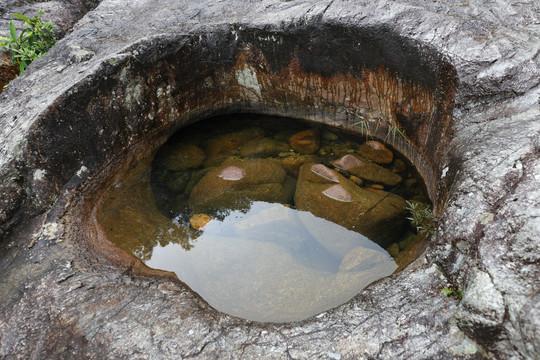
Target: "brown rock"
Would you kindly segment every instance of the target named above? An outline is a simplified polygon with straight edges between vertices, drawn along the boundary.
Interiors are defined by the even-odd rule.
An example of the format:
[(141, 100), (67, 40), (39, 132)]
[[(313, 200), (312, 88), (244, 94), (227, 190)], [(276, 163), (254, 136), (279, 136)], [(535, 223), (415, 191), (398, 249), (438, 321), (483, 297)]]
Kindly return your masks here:
[(192, 168), (197, 168), (202, 166), (206, 156), (205, 152), (199, 147), (195, 145), (178, 143), (167, 147), (166, 154), (160, 160), (162, 165), (169, 170), (180, 170)]
[(362, 179), (356, 176), (352, 175), (348, 178), (352, 181), (357, 185), (360, 186), (362, 186), (364, 183)]
[(341, 169), (345, 170), (351, 174), (363, 179), (366, 180), (391, 186), (394, 186), (398, 184), (402, 181), (401, 177), (387, 169), (368, 160), (351, 154), (348, 154), (337, 160), (332, 162), (333, 165)]
[(6, 85), (19, 74), (19, 67), (14, 64), (8, 52), (0, 49), (0, 94), (3, 90), (5, 85)]
[[(186, 226), (176, 225), (156, 207), (155, 198), (150, 186), (150, 167), (147, 162), (143, 162), (122, 181), (121, 185), (114, 188), (98, 213), (98, 220), (101, 227), (106, 234), (108, 239), (121, 248), (131, 253), (137, 253), (137, 256), (143, 260), (150, 260), (152, 253), (152, 248), (158, 244), (165, 246), (170, 243), (178, 243), (185, 248), (191, 247), (190, 241), (195, 239), (200, 235)], [(160, 228), (170, 230), (164, 231), (158, 238), (155, 231)], [(125, 199), (118, 203), (115, 199)]]
[(387, 252), (394, 258), (398, 256), (400, 249), (400, 247), (398, 243), (394, 243), (387, 248)]
[(223, 209), (240, 209), (247, 208), (252, 201), (261, 201), (285, 203), (290, 201), (292, 195), (286, 180), (285, 171), (279, 164), (279, 162), (267, 159), (254, 159), (252, 160), (238, 161), (231, 164), (210, 169), (191, 190), (189, 201), (189, 205), (193, 212), (202, 212), (206, 213)]
[(288, 174), (296, 178), (298, 177), (299, 171), (301, 166), (306, 163), (314, 163), (319, 162), (320, 158), (315, 155), (297, 155), (293, 156), (285, 157), (280, 160), (282, 167), (286, 170)]
[(163, 179), (163, 183), (170, 189), (176, 192), (184, 192), (185, 189), (191, 177), (191, 171), (178, 171), (169, 174)]
[(318, 151), (320, 147), (320, 136), (316, 130), (310, 129), (298, 133), (294, 135), (289, 138), (289, 143), (292, 148), (297, 152), (301, 154), (310, 154), (314, 153)]
[(283, 152), (289, 151), (289, 147), (286, 143), (276, 140), (269, 138), (263, 138), (259, 139), (254, 139), (249, 141), (242, 146), (240, 153), (241, 157), (250, 157), (254, 156), (265, 157), (275, 156)]
[(209, 158), (228, 151), (237, 150), (243, 145), (249, 141), (256, 139), (264, 138), (264, 130), (257, 128), (251, 128), (218, 136), (215, 137), (205, 142), (205, 147), (206, 153)]
[(189, 221), (192, 228), (196, 230), (200, 230), (204, 228), (213, 218), (205, 214), (200, 213), (202, 214), (196, 214), (191, 217)]
[(386, 165), (392, 163), (393, 159), (393, 154), (391, 150), (386, 146), (382, 143), (377, 141), (371, 140), (372, 141), (367, 141), (359, 147), (358, 151), (363, 157), (379, 164)]
[(405, 200), (399, 196), (380, 190), (374, 193), (359, 187), (351, 181), (334, 171), (333, 172), (339, 183), (333, 181), (319, 175), (312, 171), (314, 164), (306, 164), (301, 167), (295, 195), (295, 203), (298, 210), (310, 211), (314, 215), (334, 222), (350, 230), (356, 231), (385, 247), (398, 239), (405, 223), (404, 218)]
[(395, 173), (402, 173), (406, 171), (407, 170), (407, 166), (404, 161), (403, 161), (400, 159), (395, 159), (390, 168), (391, 171)]

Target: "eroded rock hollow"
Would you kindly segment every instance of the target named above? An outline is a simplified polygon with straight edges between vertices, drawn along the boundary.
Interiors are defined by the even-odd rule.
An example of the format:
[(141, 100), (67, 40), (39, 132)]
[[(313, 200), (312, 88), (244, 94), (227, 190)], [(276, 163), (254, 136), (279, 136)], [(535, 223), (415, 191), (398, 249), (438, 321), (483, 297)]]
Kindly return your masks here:
[[(251, 358), (535, 358), (540, 351), (539, 266), (540, 226), (535, 215), (540, 205), (539, 163), (539, 9), (534, 0), (511, 3), (505, 8), (498, 2), (471, 1), (464, 4), (427, 5), (421, 1), (362, 3), (267, 0), (248, 6), (242, 1), (211, 3), (144, 1), (129, 3), (106, 0), (88, 14), (44, 57), (36, 61), (1, 94), (0, 133), (0, 228), (2, 239), (0, 243), (0, 355), (7, 358), (134, 358)], [(372, 285), (345, 304), (298, 323), (264, 324), (235, 318), (215, 311), (172, 274), (152, 269), (110, 243), (96, 221), (96, 213), (110, 188), (143, 159), (155, 152), (173, 133), (208, 116), (241, 112), (288, 116), (336, 126), (384, 140), (394, 128), (403, 132), (391, 144), (415, 164), (425, 181), (440, 224), (425, 252), (404, 270)], [(443, 288), (462, 289), (462, 299), (439, 295)]]

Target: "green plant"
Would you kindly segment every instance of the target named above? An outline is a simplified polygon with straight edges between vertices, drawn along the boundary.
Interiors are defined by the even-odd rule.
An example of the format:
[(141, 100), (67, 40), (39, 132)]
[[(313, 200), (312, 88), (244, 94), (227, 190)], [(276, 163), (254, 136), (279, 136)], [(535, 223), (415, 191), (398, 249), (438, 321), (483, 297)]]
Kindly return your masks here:
[(461, 300), (463, 296), (463, 291), (453, 284), (452, 284), (445, 288), (441, 289), (440, 292), (441, 295), (446, 295), (450, 297), (452, 297), (456, 300)]
[(397, 125), (389, 125), (388, 132), (386, 137), (385, 140), (390, 136), (392, 137), (392, 141), (394, 141), (396, 137), (396, 135), (400, 135), (401, 137), (405, 138), (405, 136), (402, 131), (401, 131)]
[(438, 220), (433, 214), (429, 206), (421, 206), (419, 202), (414, 202), (406, 201), (406, 209), (409, 213), (411, 217), (407, 217), (416, 228), (417, 232), (422, 234), (433, 235), (435, 231)]
[(354, 109), (350, 107), (345, 107), (345, 113), (350, 116), (358, 120), (352, 124), (355, 125), (360, 125), (361, 131), (362, 132), (369, 136), (371, 132), (371, 126), (375, 126), (375, 131), (382, 125), (388, 128), (386, 137), (385, 138), (385, 142), (390, 136), (394, 141), (397, 135), (405, 138), (405, 136), (397, 124), (393, 120), (389, 119), (384, 119), (380, 113), (376, 115), (372, 113), (378, 113), (378, 111), (374, 112), (365, 116), (359, 113)]
[(10, 53), (13, 62), (19, 66), (20, 74), (25, 70), (32, 61), (37, 59), (44, 55), (55, 43), (56, 39), (54, 35), (53, 24), (50, 22), (43, 22), (42, 17), (45, 11), (38, 11), (38, 15), (31, 18), (29, 18), (21, 14), (16, 14), (12, 16), (25, 22), (23, 23), (29, 27), (24, 28), (18, 36), (14, 23), (10, 22), (9, 27), (10, 33), (10, 37), (4, 37), (0, 38), (0, 47), (6, 48)]

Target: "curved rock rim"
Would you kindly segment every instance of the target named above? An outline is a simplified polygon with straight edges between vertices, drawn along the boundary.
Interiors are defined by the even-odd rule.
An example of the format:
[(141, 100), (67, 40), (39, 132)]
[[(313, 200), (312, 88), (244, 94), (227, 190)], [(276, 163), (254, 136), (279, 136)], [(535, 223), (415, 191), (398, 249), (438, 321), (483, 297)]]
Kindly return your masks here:
[[(435, 172), (451, 186), (438, 237), (426, 254), (400, 275), (376, 283), (347, 304), (300, 324), (266, 325), (247, 323), (215, 313), (182, 286), (138, 276), (136, 265), (121, 271), (95, 256), (79, 241), (87, 235), (78, 215), (88, 215), (89, 209), (78, 202), (96, 177), (112, 178), (116, 176), (103, 169), (118, 159), (105, 160), (98, 150), (105, 148), (130, 150), (117, 170), (127, 168), (144, 153), (143, 140), (123, 135), (124, 143), (97, 144), (95, 137), (84, 138), (84, 133), (66, 129), (78, 123), (75, 114), (100, 107), (90, 102), (84, 107), (62, 107), (66, 98), (88, 96), (87, 89), (115, 74), (124, 59), (147, 65), (162, 57), (154, 52), (141, 51), (152, 44), (158, 52), (177, 51), (166, 47), (170, 39), (188, 40), (190, 34), (154, 36), (143, 41), (132, 41), (151, 32), (143, 26), (118, 41), (112, 39), (109, 47), (78, 38), (95, 20), (105, 31), (116, 1), (107, 1), (82, 21), (69, 37), (2, 96), (6, 111), (2, 115), (2, 135), (13, 134), (2, 146), (2, 188), (6, 194), (1, 216), (8, 213), (8, 221), (19, 215), (21, 227), (10, 233), (2, 245), (11, 261), (4, 286), (14, 299), (2, 298), (5, 305), (21, 300), (9, 317), (4, 304), (0, 314), (11, 325), (27, 313), (51, 318), (50, 331), (71, 335), (43, 343), (26, 325), (9, 334), (0, 347), (3, 355), (19, 347), (24, 354), (35, 350), (47, 355), (65, 353), (67, 343), (80, 354), (101, 352), (88, 338), (106, 345), (107, 356), (125, 356), (136, 351), (204, 357), (220, 354), (261, 355), (269, 346), (280, 354), (293, 357), (322, 356), (390, 356), (398, 345), (404, 353), (418, 358), (436, 356), (535, 355), (535, 297), (526, 288), (534, 283), (535, 267), (529, 267), (527, 277), (511, 289), (499, 275), (511, 276), (515, 273), (503, 267), (527, 257), (512, 244), (533, 246), (534, 224), (520, 209), (501, 201), (511, 197), (535, 209), (539, 204), (524, 194), (534, 194), (537, 140), (533, 137), (538, 125), (538, 67), (534, 65), (535, 41), (526, 43), (537, 31), (530, 25), (530, 6), (524, 5), (519, 15), (505, 23), (508, 32), (491, 37), (492, 49), (508, 54), (507, 38), (520, 45), (516, 62), (496, 64), (488, 61), (492, 53), (481, 53), (483, 39), (471, 40), (472, 51), (452, 53), (459, 38), (435, 37), (429, 40), (429, 31), (423, 27), (407, 36), (445, 52), (457, 73), (458, 83), (454, 110), (455, 132)], [(251, 21), (260, 25), (291, 18), (291, 6), (306, 16), (290, 22), (296, 24), (314, 17), (350, 24), (377, 22), (405, 35), (412, 27), (410, 14), (422, 15), (446, 35), (466, 34), (489, 28), (492, 20), (482, 17), (474, 27), (467, 23), (468, 15), (452, 8), (457, 18), (450, 21), (440, 10), (388, 3), (392, 15), (377, 21), (359, 15), (379, 11), (363, 4), (344, 15), (340, 3), (316, 4), (305, 2), (291, 4), (268, 1), (272, 21), (263, 22), (256, 15)], [(447, 305), (440, 297), (426, 299), (424, 295), (443, 283), (445, 279), (466, 288), (463, 303)], [(495, 143), (507, 146), (493, 167), (493, 180), (480, 175), (473, 167), (491, 158), (484, 149)], [(254, 69), (240, 68), (239, 77), (252, 96), (262, 90), (253, 81)], [(81, 63), (69, 62), (73, 41), (81, 42), (92, 56)], [(179, 351), (164, 344), (172, 339), (163, 333), (164, 328), (181, 333), (202, 329), (188, 339), (178, 339)], [(55, 157), (54, 141), (87, 140), (65, 149), (70, 158)], [(217, 32), (229, 27), (211, 21), (219, 12), (210, 6), (204, 17), (211, 20), (204, 26)], [(142, 135), (153, 138), (153, 147), (165, 141), (169, 131), (152, 133), (152, 129), (142, 127)], [(390, 322), (383, 327), (386, 334), (381, 339), (379, 322), (363, 307), (369, 304)], [(30, 86), (37, 81), (52, 80), (44, 88), (48, 96), (40, 96)], [(155, 325), (163, 314), (180, 314), (182, 323), (167, 316), (168, 324)], [(124, 94), (136, 103), (139, 91), (136, 84)], [(439, 339), (430, 338), (420, 327), (447, 335)], [(97, 130), (113, 138), (116, 129), (111, 125)], [(174, 12), (201, 16), (189, 12), (191, 5), (183, 4)], [(490, 243), (509, 247), (502, 258)], [(418, 346), (424, 339), (435, 345), (418, 353)], [(57, 80), (69, 74), (74, 76), (67, 87)], [(32, 273), (25, 291), (19, 277)], [(520, 125), (524, 135), (507, 128), (508, 123)], [(148, 298), (163, 306), (147, 309)], [(134, 342), (124, 335), (141, 336), (143, 341)], [(515, 29), (522, 31), (522, 38), (513, 38)], [(205, 117), (204, 110), (188, 120)], [(149, 325), (154, 330), (148, 335), (142, 330)], [(516, 67), (529, 69), (527, 73), (515, 72)], [(141, 2), (134, 5), (140, 9), (150, 6)], [(399, 294), (407, 294), (408, 301), (399, 300)], [(509, 234), (504, 228), (522, 228)], [(180, 294), (187, 302), (172, 300)], [(389, 300), (389, 305), (374, 302), (381, 299)], [(130, 15), (117, 21), (134, 21)], [(161, 29), (165, 34), (171, 25), (167, 23)], [(133, 131), (133, 124), (126, 122), (124, 127)], [(23, 184), (28, 195), (19, 194)], [(39, 298), (41, 306), (30, 307)], [(242, 12), (242, 5), (230, 2)], [(69, 288), (71, 297), (63, 299)], [(46, 69), (52, 65), (57, 73)], [(364, 344), (363, 350), (353, 343)]]

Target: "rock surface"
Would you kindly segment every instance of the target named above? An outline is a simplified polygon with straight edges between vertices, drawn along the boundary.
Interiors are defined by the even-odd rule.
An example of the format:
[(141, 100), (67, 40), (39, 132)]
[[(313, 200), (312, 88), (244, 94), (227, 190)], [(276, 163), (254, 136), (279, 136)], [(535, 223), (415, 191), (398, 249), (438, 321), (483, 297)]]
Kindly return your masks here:
[[(17, 30), (17, 35), (25, 27), (22, 21), (12, 17), (15, 14), (22, 14), (30, 18), (37, 15), (37, 10), (42, 10), (45, 12), (43, 17), (44, 21), (50, 21), (54, 24), (55, 35), (57, 39), (62, 38), (86, 12), (94, 8), (99, 4), (100, 0), (84, 0), (64, 1), (60, 0), (46, 1), (36, 0), (18, 1), (8, 0), (3, 2), (0, 12), (0, 37), (9, 37), (9, 23), (13, 21)], [(4, 48), (0, 48), (0, 94), (6, 85), (19, 74), (19, 67), (14, 65), (9, 54)]]
[(391, 186), (399, 184), (402, 180), (400, 176), (385, 168), (370, 161), (351, 154), (347, 154), (339, 159), (332, 162), (331, 164), (337, 168), (342, 169), (362, 179)]
[(206, 159), (206, 153), (199, 147), (192, 144), (184, 144), (180, 143), (171, 146), (171, 149), (168, 149), (168, 156), (160, 159), (163, 167), (169, 170), (183, 170), (201, 167)]
[(240, 153), (241, 157), (269, 157), (278, 155), (280, 153), (289, 151), (289, 146), (285, 143), (273, 139), (267, 138), (263, 138), (261, 139), (255, 139), (248, 142), (242, 146)]
[(406, 205), (405, 200), (399, 196), (382, 190), (374, 192), (361, 188), (335, 171), (325, 167), (321, 164), (306, 164), (301, 167), (294, 198), (296, 206), (299, 210), (308, 211), (319, 217), (332, 221), (348, 229), (361, 233), (373, 241), (384, 247), (395, 241), (402, 234), (405, 217), (404, 212)]
[[(0, 357), (8, 359), (45, 358), (259, 358), (408, 359), (485, 358), (532, 359), (540, 357), (539, 239), (540, 187), (540, 89), (540, 6), (536, 0), (481, 0), (434, 2), (415, 0), (366, 2), (262, 0), (246, 6), (246, 2), (138, 1), (104, 0), (44, 57), (36, 61), (0, 95), (0, 331)], [(154, 274), (106, 243), (92, 223), (92, 210), (103, 190), (162, 143), (173, 130), (206, 116), (231, 111), (252, 111), (300, 117), (360, 131), (359, 119), (392, 115), (401, 124), (410, 146), (396, 136), (393, 146), (408, 156), (424, 175), (440, 218), (439, 231), (423, 255), (403, 271), (377, 282), (345, 304), (299, 323), (267, 324), (250, 322), (218, 313), (182, 284), (163, 273)], [(451, 283), (464, 290), (461, 302), (437, 294)], [(3, 29), (11, 13), (20, 12), (22, 2), (9, 1), (2, 9)], [(348, 114), (366, 102), (372, 108)], [(24, 2), (30, 9), (49, 3)], [(386, 73), (402, 74), (393, 82)], [(383, 92), (394, 101), (379, 101)], [(437, 103), (434, 112), (423, 105)]]
[(391, 150), (387, 146), (380, 142), (372, 140), (367, 141), (359, 147), (358, 152), (364, 157), (379, 164), (386, 165), (392, 163), (393, 158), (393, 154)]
[(320, 137), (317, 131), (310, 129), (297, 133), (290, 137), (289, 142), (290, 146), (297, 152), (300, 154), (310, 154), (314, 153), (318, 151), (320, 147)]
[(205, 174), (193, 188), (189, 198), (189, 206), (194, 213), (201, 212), (207, 212), (214, 213), (220, 209), (244, 209), (249, 208), (250, 202), (259, 201), (286, 203), (292, 198), (292, 193), (286, 185), (285, 171), (278, 162), (266, 159), (254, 159), (236, 162), (218, 167)]

